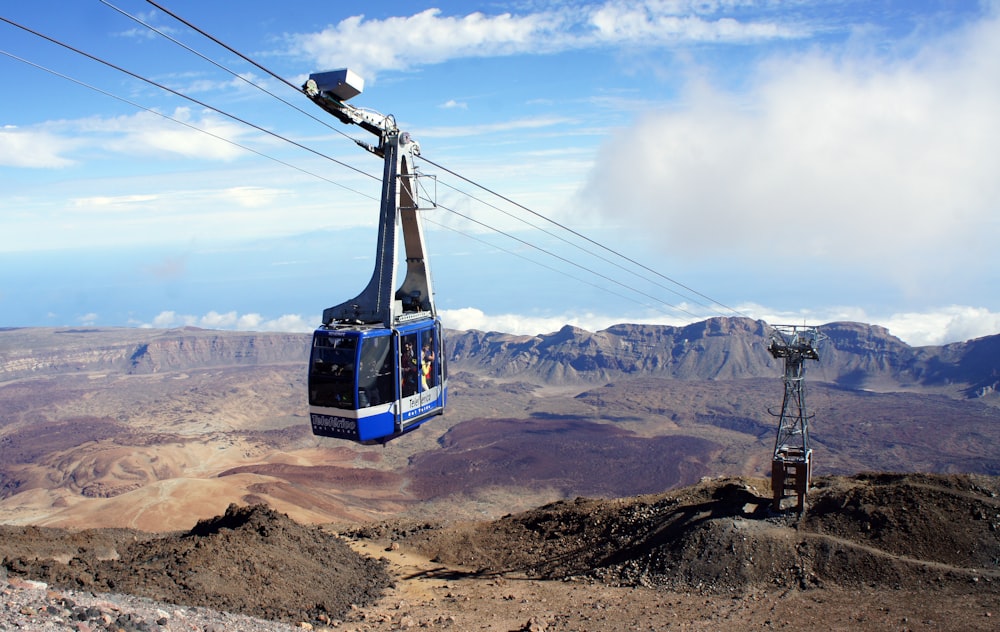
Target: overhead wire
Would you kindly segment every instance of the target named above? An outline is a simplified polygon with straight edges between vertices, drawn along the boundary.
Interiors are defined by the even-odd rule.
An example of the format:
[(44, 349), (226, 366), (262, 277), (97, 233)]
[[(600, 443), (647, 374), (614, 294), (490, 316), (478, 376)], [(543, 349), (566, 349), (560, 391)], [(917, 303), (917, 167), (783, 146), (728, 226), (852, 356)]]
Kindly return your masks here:
[[(516, 220), (521, 222), (541, 232), (565, 243), (587, 254), (594, 256), (607, 263), (644, 280), (651, 281), (638, 273), (602, 255), (593, 253), (582, 246), (570, 240), (514, 214), (480, 198), (442, 181), (443, 185), (453, 190)], [(669, 287), (652, 280), (651, 283), (678, 296), (689, 300), (707, 309), (712, 309), (710, 306), (692, 299)], [(423, 160), (436, 166), (433, 162), (421, 156)], [(678, 307), (687, 314), (694, 315)]]
[[(346, 137), (352, 138), (340, 128), (287, 100), (241, 74), (236, 72), (224, 65), (138, 17), (127, 12), (106, 0), (100, 0), (101, 3), (166, 39), (240, 80), (277, 100), (335, 132)], [(263, 67), (236, 50), (190, 24), (175, 14), (153, 2), (149, 3), (174, 18), (237, 55), (298, 92), (302, 90), (288, 81)]]
[(438, 205), (442, 208), (456, 214), (466, 220), (491, 229), (521, 244), (545, 253), (563, 262), (580, 269), (619, 286), (646, 297), (654, 300), (675, 310), (680, 311), (690, 316), (697, 318), (697, 316), (683, 308), (666, 302), (641, 290), (630, 286), (576, 262), (572, 261), (567, 258), (540, 247), (504, 231), (489, 226), (469, 216), (452, 209)]
[[(166, 86), (11, 20), (0, 16), (1, 21), (165, 91), (340, 165), (377, 180), (376, 176), (279, 134)], [(586, 236), (421, 155), (421, 159), (451, 174), (572, 234), (703, 298), (738, 314), (739, 312), (640, 263)], [(699, 317), (689, 311), (555, 253), (445, 206), (438, 206), (468, 221), (488, 229), (593, 275), (694, 318)], [(154, 114), (202, 132), (263, 157), (356, 193), (360, 192), (324, 177), (174, 118), (167, 116), (91, 85), (6, 52), (0, 51), (8, 56)], [(242, 80), (346, 137), (350, 136), (215, 61), (105, 1), (101, 0), (103, 4), (143, 25), (196, 55)], [(565, 239), (444, 182), (448, 187), (479, 202), (517, 219), (549, 235), (572, 245), (609, 263), (649, 281), (640, 275), (604, 257), (596, 255)], [(301, 90), (256, 62), (152, 1), (146, 1), (296, 90)], [(634, 299), (567, 274), (572, 278), (624, 298)], [(657, 283), (660, 287), (706, 308), (712, 308)], [(524, 259), (551, 270), (555, 269), (530, 259)], [(449, 229), (475, 239), (462, 231), (448, 227)]]
[(320, 157), (341, 165), (368, 177), (379, 178), (360, 169), (272, 131), (181, 92), (108, 61), (7, 18), (0, 16), (0, 21), (4, 22), (38, 37), (118, 71), (205, 108), (278, 139), (296, 146)]
[(465, 177), (427, 158), (422, 156), (423, 160), (473, 185), (548, 222), (553, 224), (566, 231), (653, 274), (674, 284), (738, 315), (743, 315), (739, 311), (705, 295), (639, 262), (628, 256), (598, 242), (567, 226), (543, 215), (495, 191)]
[(243, 150), (326, 182), (354, 193), (376, 200), (377, 198), (331, 179), (227, 138), (195, 125), (151, 108), (55, 70), (29, 60), (4, 50), (0, 49), (0, 54), (76, 84), (144, 111), (209, 136)]
[(146, 0), (146, 2), (180, 22), (220, 46), (238, 56), (247, 62), (297, 91), (299, 87), (294, 85), (286, 79), (274, 73), (251, 58), (245, 55), (238, 50), (232, 47), (173, 12), (159, 4), (153, 0)]
[(648, 307), (656, 307), (640, 301), (633, 297), (622, 294), (603, 286), (598, 285), (559, 269), (536, 260), (527, 257), (522, 254), (477, 237), (471, 234), (425, 217), (424, 220), (443, 229), (451, 231), (487, 246), (501, 251), (509, 255), (516, 257), (533, 264), (581, 283), (630, 301)]

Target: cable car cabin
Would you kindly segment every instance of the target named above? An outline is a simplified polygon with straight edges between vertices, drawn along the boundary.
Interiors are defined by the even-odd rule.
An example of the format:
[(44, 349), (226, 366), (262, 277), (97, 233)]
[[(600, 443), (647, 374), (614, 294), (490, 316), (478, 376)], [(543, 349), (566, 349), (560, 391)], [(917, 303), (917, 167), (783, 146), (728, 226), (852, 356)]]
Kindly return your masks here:
[(384, 443), (419, 426), (425, 421), (444, 412), (447, 395), (447, 379), (440, 320), (433, 318), (391, 329), (381, 326), (324, 326), (314, 331), (308, 382), (311, 425), (314, 434), (366, 443)]

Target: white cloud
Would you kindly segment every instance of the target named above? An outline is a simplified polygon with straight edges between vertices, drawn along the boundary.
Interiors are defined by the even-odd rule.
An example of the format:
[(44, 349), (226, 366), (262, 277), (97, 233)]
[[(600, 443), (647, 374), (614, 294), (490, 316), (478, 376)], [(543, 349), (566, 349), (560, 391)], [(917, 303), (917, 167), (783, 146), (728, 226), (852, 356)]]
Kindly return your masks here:
[(780, 38), (796, 38), (805, 35), (804, 27), (771, 22), (742, 22), (730, 17), (707, 19), (698, 12), (714, 13), (723, 8), (716, 3), (694, 2), (653, 2), (631, 3), (609, 3), (595, 10), (590, 18), (599, 40), (611, 42), (628, 42), (636, 44), (646, 44), (676, 41), (711, 42), (739, 42)]
[[(759, 305), (739, 305), (737, 309), (747, 317), (773, 324), (799, 324), (813, 326), (845, 321), (880, 325), (911, 346), (934, 346), (1000, 334), (1000, 313), (977, 307), (955, 305), (925, 311), (873, 315), (860, 308), (846, 306), (797, 311), (777, 310)], [(704, 319), (700, 317), (670, 317), (660, 314), (639, 317), (590, 313), (575, 313), (544, 316), (512, 313), (488, 314), (477, 308), (470, 307), (438, 311), (443, 323), (448, 329), (494, 331), (520, 335), (537, 335), (555, 332), (568, 324), (594, 333), (620, 323), (672, 326), (684, 326)], [(149, 322), (132, 322), (132, 326), (165, 329), (189, 326), (209, 329), (308, 333), (314, 330), (320, 321), (318, 317), (308, 318), (295, 314), (287, 314), (268, 319), (257, 313), (220, 312), (212, 311), (202, 315), (179, 314), (170, 310), (161, 312)], [(82, 324), (91, 324), (97, 320), (97, 313), (79, 317)]]
[[(244, 141), (249, 133), (248, 128), (208, 112), (195, 115), (190, 108), (180, 107), (167, 114), (172, 120), (148, 111), (125, 116), (107, 117), (94, 116), (84, 118), (53, 121), (27, 129), (8, 127), (0, 129), (0, 166), (43, 168), (68, 167), (79, 162), (69, 154), (83, 150), (93, 153), (94, 148), (126, 156), (180, 157), (192, 159), (229, 161), (249, 154), (232, 143)], [(86, 162), (95, 161), (92, 154)]]
[(598, 331), (619, 323), (673, 325), (687, 324), (695, 320), (673, 319), (662, 316), (643, 318), (628, 318), (590, 313), (581, 314), (577, 313), (546, 316), (537, 316), (512, 313), (489, 315), (475, 307), (439, 311), (442, 322), (448, 328), (459, 330), (468, 330), (495, 331), (520, 335), (534, 335), (551, 333), (559, 330), (567, 324), (590, 331)]
[[(868, 314), (861, 308), (845, 306), (793, 311), (775, 309), (753, 304), (737, 306), (738, 311), (747, 317), (773, 324), (820, 326), (827, 323), (848, 321), (882, 326), (912, 347), (940, 345), (1000, 334), (1000, 313), (983, 308), (964, 306), (951, 306), (919, 312), (895, 313), (879, 315)], [(476, 308), (441, 310), (440, 315), (446, 327), (458, 330), (496, 331), (521, 335), (535, 335), (555, 332), (568, 323), (594, 333), (619, 323), (682, 326), (704, 319), (696, 318), (667, 317), (663, 315), (642, 317), (587, 314), (573, 314), (540, 317), (510, 313), (490, 315)]]
[(293, 44), (297, 51), (315, 60), (318, 65), (325, 68), (350, 67), (370, 81), (379, 70), (401, 70), (428, 63), (437, 63), (454, 57), (503, 55), (532, 49), (545, 33), (552, 33), (558, 19), (549, 13), (517, 17), (507, 14), (488, 16), (478, 12), (461, 17), (442, 16), (440, 9), (431, 8), (409, 17), (391, 17), (384, 20), (366, 20), (360, 15), (348, 18), (319, 32), (297, 35)]
[(882, 323), (896, 336), (915, 346), (938, 345), (1000, 334), (1000, 313), (992, 312), (985, 308), (965, 306), (950, 306), (932, 313), (903, 313), (893, 314)]
[(43, 130), (22, 130), (12, 127), (0, 128), (0, 166), (31, 168), (58, 168), (74, 165), (74, 160), (63, 156), (79, 145), (76, 141)]
[[(239, 213), (239, 209), (268, 209), (288, 192), (280, 189), (250, 186), (239, 186), (215, 190), (186, 190), (164, 191), (158, 194), (127, 194), (112, 196), (96, 196), (72, 198), (69, 206), (76, 212), (86, 212), (103, 214), (116, 213), (133, 213), (138, 210), (153, 211), (176, 219), (190, 215), (187, 219), (206, 226), (210, 224), (205, 209), (221, 208), (230, 210), (226, 212), (216, 212), (212, 217), (218, 216), (217, 223), (224, 224), (228, 221), (237, 220), (247, 221), (248, 217)], [(201, 214), (202, 222), (196, 221)], [(176, 209), (190, 209), (185, 211)]]
[(172, 311), (163, 311), (155, 317), (150, 325), (140, 324), (140, 326), (146, 326), (156, 328), (168, 328), (178, 326), (178, 317), (176, 313)]
[(766, 254), (785, 261), (815, 257), (864, 262), (876, 275), (886, 271), (914, 284), (926, 271), (968, 265), (977, 255), (988, 261), (995, 249), (1000, 193), (1000, 116), (1000, 20), (992, 17), (929, 44), (908, 59), (896, 60), (818, 51), (793, 57), (775, 57), (759, 67), (748, 92), (737, 96), (694, 81), (687, 86), (683, 106), (649, 114), (613, 137), (601, 151), (589, 183), (580, 197), (598, 205), (608, 221), (634, 227), (668, 251), (704, 256)]
[(500, 122), (469, 126), (423, 127), (417, 130), (421, 139), (430, 138), (451, 138), (493, 134), (505, 132), (543, 129), (573, 123), (573, 119), (556, 116), (539, 116), (507, 120)]
[(286, 192), (279, 189), (248, 186), (234, 187), (217, 192), (224, 202), (232, 203), (245, 208), (253, 208), (266, 207), (275, 203)]
[(159, 200), (158, 196), (146, 194), (135, 194), (131, 195), (105, 196), (82, 197), (70, 200), (70, 206), (74, 209), (105, 213), (110, 212), (126, 212), (133, 211), (147, 204)]
[(199, 117), (194, 116), (190, 108), (182, 107), (176, 109), (168, 116), (186, 125), (182, 125), (145, 110), (134, 115), (107, 119), (101, 118), (88, 119), (82, 123), (83, 130), (108, 134), (107, 140), (102, 144), (104, 148), (125, 155), (161, 156), (165, 154), (203, 160), (230, 160), (247, 155), (246, 151), (233, 145), (249, 133), (246, 127), (209, 113), (204, 113)]
[[(155, 39), (160, 36), (151, 29), (144, 26), (138, 26), (120, 32), (114, 35), (128, 39), (151, 40)], [(139, 21), (149, 24), (156, 22), (158, 17), (162, 15), (153, 10), (148, 12), (137, 12), (133, 14)], [(177, 34), (177, 30), (169, 26), (153, 26), (158, 30), (167, 34)]]
[(240, 314), (234, 311), (224, 312), (211, 311), (201, 316), (180, 314), (173, 311), (162, 311), (149, 323), (133, 323), (134, 326), (149, 328), (166, 329), (188, 326), (209, 329), (249, 331), (298, 332), (312, 332), (316, 327), (318, 319), (306, 319), (299, 315), (286, 314), (273, 319), (267, 319), (256, 313)]
[(460, 17), (443, 15), (441, 9), (431, 8), (408, 17), (392, 17), (382, 20), (366, 20), (363, 15), (350, 17), (317, 33), (298, 34), (291, 38), (295, 53), (306, 55), (322, 68), (350, 67), (368, 80), (373, 80), (379, 71), (402, 70), (459, 58), (548, 53), (624, 44), (646, 47), (668, 45), (683, 42), (740, 42), (780, 38), (801, 37), (806, 34), (802, 27), (774, 22), (743, 22), (725, 12), (738, 8), (739, 3), (673, 2), (648, 0), (640, 3), (608, 2), (602, 5), (583, 8), (577, 6), (522, 15), (505, 14), (491, 15), (475, 12)]
[(981, 307), (954, 305), (927, 309), (923, 311), (871, 313), (859, 307), (839, 306), (791, 311), (781, 310), (754, 304), (738, 305), (739, 310), (750, 317), (774, 324), (819, 326), (827, 323), (844, 321), (864, 323), (885, 327), (890, 333), (912, 346), (932, 346), (964, 341), (987, 336), (1000, 334), (1000, 313)]
[(236, 91), (250, 95), (258, 94), (257, 90), (251, 84), (267, 89), (270, 85), (266, 79), (251, 72), (245, 72), (222, 80), (197, 77), (181, 76), (174, 79), (178, 83), (184, 82), (183, 86), (171, 86), (182, 94), (190, 95), (202, 93), (232, 93)]

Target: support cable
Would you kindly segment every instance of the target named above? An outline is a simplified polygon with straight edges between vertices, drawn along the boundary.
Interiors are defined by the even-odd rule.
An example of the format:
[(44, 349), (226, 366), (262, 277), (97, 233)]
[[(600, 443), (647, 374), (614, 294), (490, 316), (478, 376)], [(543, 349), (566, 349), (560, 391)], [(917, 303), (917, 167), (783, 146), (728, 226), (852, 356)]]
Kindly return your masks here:
[[(486, 240), (476, 237), (469, 233), (425, 217), (425, 221), (441, 228), (451, 231), (512, 256), (517, 257), (527, 262), (564, 276), (575, 281), (592, 287), (601, 291), (609, 293), (624, 299), (646, 307), (656, 308), (656, 306), (638, 300), (633, 297), (622, 294), (588, 281), (564, 271), (527, 257), (511, 249), (504, 248)], [(453, 212), (449, 209), (444, 209)]]
[[(156, 115), (212, 137), (236, 147), (283, 165), (373, 200), (377, 198), (287, 162), (160, 112), (90, 84), (0, 49), (1, 54), (101, 94), (115, 99), (136, 108)], [(671, 304), (552, 252), (540, 246), (535, 245), (451, 208), (439, 204), (438, 207), (455, 214), (468, 221), (500, 234), (521, 244), (569, 264), (628, 290), (647, 297), (661, 304), (696, 318), (696, 315), (678, 306)], [(592, 283), (587, 282), (561, 271), (560, 273), (597, 288), (641, 304), (641, 302)], [(494, 245), (495, 247), (553, 271), (559, 270)], [(449, 229), (473, 239), (479, 240), (457, 229)], [(172, 94), (188, 98), (180, 92), (169, 90)], [(106, 63), (95, 57), (86, 55), (91, 58)], [(141, 78), (125, 70), (127, 74)], [(225, 115), (223, 110), (214, 110)], [(364, 174), (376, 179), (374, 175)], [(243, 121), (233, 116), (235, 120)], [(277, 137), (288, 140), (281, 136)], [(260, 129), (251, 124), (256, 129)]]
[(547, 217), (507, 197), (457, 173), (421, 155), (423, 160), (474, 186), (481, 189), (542, 219), (557, 226), (582, 239), (631, 263), (711, 302), (730, 311), (739, 316), (745, 316), (745, 314), (683, 284), (654, 270), (643, 264), (627, 256), (584, 235), (573, 229)]
[[(335, 132), (348, 138), (352, 138), (338, 127), (287, 100), (191, 47), (139, 18), (125, 11), (105, 0), (100, 0), (101, 3), (179, 46), (236, 78), (257, 89)], [(156, 7), (233, 53), (239, 56), (276, 79), (293, 88), (297, 93), (301, 94), (301, 89), (227, 45), (221, 42), (167, 10), (150, 1)]]
[(47, 67), (41, 65), (4, 50), (0, 49), (0, 54), (76, 84), (134, 107), (209, 136), (243, 150), (272, 161), (346, 190), (374, 200), (379, 199), (374, 196), (367, 194), (308, 170), (252, 148), (156, 110), (125, 98)]
[(347, 163), (341, 161), (314, 149), (206, 103), (110, 62), (56, 39), (4, 17), (0, 15), (0, 20), (24, 31), (106, 66), (205, 108), (278, 139), (289, 143), (316, 155), (348, 168), (363, 175), (377, 180), (377, 177)]
[(681, 298), (692, 302), (707, 309), (714, 309), (710, 306), (682, 294), (676, 290), (654, 280), (650, 280), (634, 270), (630, 269), (623, 265), (606, 257), (588, 250), (579, 244), (542, 227), (486, 201), (472, 194), (439, 180), (442, 185), (450, 189), (527, 225), (541, 232), (567, 244), (587, 254), (595, 257), (619, 269), (646, 281), (650, 281), (655, 285)]
[(603, 274), (560, 255), (530, 243), (509, 233), (490, 226), (458, 211), (439, 204), (439, 207), (449, 211), (469, 221), (497, 232), (528, 247), (539, 251), (570, 265), (608, 281), (635, 293), (641, 295), (695, 318), (699, 317), (681, 307), (672, 304)]

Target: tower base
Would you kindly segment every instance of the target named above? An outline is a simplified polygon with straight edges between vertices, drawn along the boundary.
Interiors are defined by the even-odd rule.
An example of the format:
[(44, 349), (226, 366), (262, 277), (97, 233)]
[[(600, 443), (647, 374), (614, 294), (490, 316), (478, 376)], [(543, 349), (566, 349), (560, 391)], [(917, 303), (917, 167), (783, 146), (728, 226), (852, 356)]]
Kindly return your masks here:
[(804, 454), (800, 451), (796, 454), (790, 453), (782, 453), (776, 456), (772, 463), (772, 475), (773, 507), (774, 511), (782, 511), (782, 501), (793, 494), (797, 498), (796, 511), (801, 514), (805, 507), (805, 499), (811, 480), (811, 450), (807, 450)]

